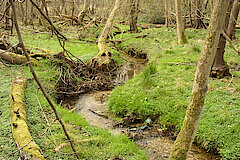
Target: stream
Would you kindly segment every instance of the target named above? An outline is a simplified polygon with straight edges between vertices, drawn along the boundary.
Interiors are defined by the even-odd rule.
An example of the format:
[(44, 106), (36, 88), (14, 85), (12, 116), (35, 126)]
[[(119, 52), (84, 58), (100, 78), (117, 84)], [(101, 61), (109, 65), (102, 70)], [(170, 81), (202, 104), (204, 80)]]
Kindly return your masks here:
[[(170, 137), (164, 136), (160, 127), (156, 126), (150, 128), (146, 130), (142, 130), (136, 129), (117, 127), (116, 126), (119, 122), (116, 121), (113, 116), (108, 112), (106, 107), (107, 105), (107, 98), (109, 94), (110, 96), (111, 91), (104, 91), (100, 92), (96, 92), (87, 94), (82, 94), (76, 102), (73, 107), (79, 115), (80, 114), (85, 117), (85, 118), (91, 125), (96, 126), (103, 129), (107, 129), (114, 134), (125, 134), (135, 141), (135, 142), (139, 147), (144, 149), (147, 151), (149, 160), (165, 160), (169, 158), (170, 153), (174, 140)], [(144, 64), (140, 63), (128, 62), (122, 66), (116, 79), (115, 83), (124, 83), (142, 70)], [(220, 160), (220, 157), (211, 153), (209, 153), (194, 144), (188, 154), (188, 160)]]

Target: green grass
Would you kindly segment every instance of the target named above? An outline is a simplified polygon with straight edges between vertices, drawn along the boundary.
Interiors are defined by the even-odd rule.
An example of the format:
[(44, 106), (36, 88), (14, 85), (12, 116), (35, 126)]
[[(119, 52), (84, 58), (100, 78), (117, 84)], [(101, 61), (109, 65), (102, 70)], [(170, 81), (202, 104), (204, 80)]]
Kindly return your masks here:
[[(188, 39), (188, 44), (184, 45), (177, 45), (176, 30), (172, 29), (163, 28), (161, 29), (154, 29), (144, 30), (141, 34), (147, 34), (147, 38), (133, 38), (122, 43), (118, 46), (126, 50), (131, 47), (136, 48), (137, 51), (143, 51), (148, 54), (150, 63), (146, 67), (143, 72), (136, 76), (125, 84), (114, 89), (111, 95), (108, 105), (109, 109), (116, 114), (123, 117), (127, 115), (136, 115), (143, 118), (159, 116), (157, 123), (159, 123), (164, 129), (168, 128), (177, 132), (180, 130), (187, 106), (188, 106), (196, 67), (194, 64), (196, 64), (204, 42), (204, 31), (191, 29), (186, 30), (186, 35)], [(239, 71), (230, 70), (234, 77), (232, 81), (230, 77), (219, 80), (211, 79), (209, 87), (212, 90), (208, 92), (205, 105), (196, 138), (196, 142), (208, 150), (217, 150), (224, 159), (238, 159), (240, 154), (240, 129), (239, 124), (240, 120), (239, 97), (239, 91), (240, 83)], [(226, 51), (225, 58), (229, 65), (236, 63), (239, 65), (240, 57), (228, 46)], [(138, 35), (127, 33), (121, 36), (124, 39)]]
[[(9, 96), (11, 89), (11, 84), (13, 76), (14, 75), (17, 73), (17, 70), (21, 70), (21, 67), (15, 67), (7, 68), (2, 65), (0, 65), (0, 88), (1, 86), (0, 93), (0, 122), (1, 126), (0, 133), (0, 158), (1, 158), (14, 151), (18, 149), (17, 148), (13, 139), (11, 132), (10, 109), (10, 96)], [(18, 157), (17, 155), (13, 155), (12, 158), (13, 159), (17, 159)]]
[[(113, 135), (107, 130), (103, 130), (89, 125), (87, 121), (79, 115), (63, 108), (59, 105), (55, 104), (60, 115), (66, 126), (71, 138), (75, 140), (90, 139), (96, 138), (97, 140), (86, 142), (81, 142), (76, 145), (77, 151), (81, 159), (97, 159), (101, 160), (118, 158), (123, 159), (130, 159), (135, 160), (142, 159), (146, 159), (145, 152), (136, 147), (136, 145), (124, 135)], [(75, 159), (74, 155), (67, 155), (62, 153), (72, 153), (70, 147), (65, 147), (59, 152), (55, 153), (54, 149), (63, 143), (66, 143), (67, 141), (59, 124), (55, 119), (54, 115), (43, 95), (37, 86), (33, 79), (29, 79), (27, 84), (26, 93), (26, 103), (28, 123), (30, 131), (33, 137), (39, 137), (34, 140), (40, 147), (44, 155), (48, 159)], [(0, 153), (0, 158), (11, 152), (16, 150), (15, 144), (12, 137), (11, 130), (9, 107), (9, 93), (11, 89), (11, 80), (17, 72), (25, 73), (26, 77), (30, 78), (31, 76), (27, 67), (15, 66), (17, 67), (8, 68), (1, 66), (0, 71), (1, 75), (0, 82), (2, 88), (0, 94), (1, 98), (0, 102), (1, 106), (1, 139), (0, 144), (1, 148)], [(57, 74), (56, 70), (53, 69), (54, 66), (47, 60), (43, 60), (41, 65), (34, 67), (43, 84), (47, 88), (47, 92), (51, 93), (54, 85)], [(16, 159), (19, 155), (16, 153), (8, 159)], [(48, 127), (49, 131), (45, 132)]]
[[(54, 149), (63, 143), (66, 143), (67, 141), (59, 124), (55, 119), (55, 117), (53, 113), (41, 92), (32, 78), (28, 67), (16, 66), (9, 68), (0, 66), (0, 86), (2, 89), (0, 90), (1, 120), (0, 158), (11, 152), (16, 150), (15, 144), (12, 137), (11, 130), (9, 107), (9, 95), (11, 88), (11, 81), (17, 71), (24, 73), (25, 77), (29, 78), (26, 90), (26, 102), (28, 121), (30, 131), (33, 137), (39, 137), (34, 140), (40, 147), (44, 155), (48, 159), (75, 159), (73, 154), (68, 155), (63, 153), (72, 153), (70, 147), (65, 147), (59, 152), (55, 153)], [(144, 151), (139, 149), (135, 144), (124, 135), (114, 135), (107, 130), (103, 130), (89, 125), (87, 121), (79, 115), (63, 108), (55, 103), (57, 109), (69, 132), (71, 138), (75, 140), (90, 139), (96, 138), (97, 140), (77, 143), (76, 148), (81, 159), (97, 159), (101, 160), (110, 159), (131, 159), (129, 160), (147, 159)], [(55, 101), (53, 92), (55, 84), (60, 74), (56, 72), (58, 68), (54, 63), (48, 60), (41, 60), (39, 65), (34, 67), (43, 85), (53, 101), (54, 103)], [(27, 48), (34, 47), (51, 50), (56, 53), (62, 51), (56, 38), (54, 38), (47, 34), (29, 34), (29, 32), (23, 31), (23, 38)], [(82, 42), (72, 39), (70, 40), (77, 43), (66, 42), (66, 49), (70, 50), (74, 55), (85, 61), (87, 61), (96, 55), (97, 51), (97, 44), (85, 44)], [(118, 52), (113, 50), (114, 58), (118, 58), (118, 64), (122, 59), (117, 56)], [(11, 43), (16, 44), (16, 37), (11, 37)], [(17, 153), (12, 156), (8, 159), (17, 159), (18, 153)], [(48, 127), (50, 129), (45, 133), (44, 133)]]

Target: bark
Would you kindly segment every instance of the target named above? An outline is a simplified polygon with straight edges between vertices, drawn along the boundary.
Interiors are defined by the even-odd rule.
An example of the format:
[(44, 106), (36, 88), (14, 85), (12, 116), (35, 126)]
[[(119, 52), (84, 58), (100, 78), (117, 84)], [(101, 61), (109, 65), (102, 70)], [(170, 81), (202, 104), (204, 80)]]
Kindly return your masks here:
[(169, 0), (165, 0), (165, 26), (168, 27), (169, 27), (169, 16), (170, 18), (169, 13), (169, 9), (170, 11), (169, 4)]
[[(230, 75), (229, 70), (229, 68), (224, 59), (224, 54), (225, 52), (226, 40), (222, 33), (220, 36), (220, 37), (216, 54), (212, 67), (211, 72), (211, 77), (217, 78), (221, 78), (225, 76), (229, 76)], [(224, 28), (223, 29), (224, 31), (227, 30), (230, 18), (231, 8), (232, 10), (234, 0), (229, 0), (230, 3), (227, 10), (227, 14), (225, 20)]]
[(11, 100), (10, 102), (11, 108), (11, 112), (10, 110), (11, 115), (12, 131), (13, 137), (18, 148), (22, 148), (20, 151), (21, 156), (20, 157), (24, 159), (33, 159), (44, 160), (45, 158), (41, 155), (39, 146), (34, 142), (32, 137), (29, 131), (27, 121), (26, 115), (25, 100), (25, 95), (24, 93), (26, 85), (26, 79), (22, 78), (18, 78), (13, 81), (12, 86), (11, 97), (10, 95)]
[(202, 3), (202, 0), (196, 0), (196, 8), (195, 21), (194, 28), (199, 29), (203, 28), (206, 29), (206, 27), (203, 22), (202, 5), (201, 7)]
[(140, 0), (131, 0), (130, 5), (131, 3), (130, 14), (130, 21), (129, 19), (130, 27), (130, 31), (136, 33), (138, 32), (137, 22), (138, 20), (139, 6)]
[[(24, 55), (21, 55), (10, 52), (3, 50), (0, 49), (0, 58), (9, 62), (13, 64), (23, 65), (27, 65), (29, 63), (27, 59)], [(34, 58), (31, 58), (31, 62), (35, 65), (37, 64), (37, 60), (33, 59)]]
[(120, 0), (116, 0), (115, 3), (114, 7), (111, 12), (103, 30), (98, 40), (98, 52), (97, 56), (90, 60), (87, 64), (90, 68), (94, 68), (96, 72), (102, 71), (103, 72), (110, 72), (114, 67), (115, 69), (115, 64), (112, 58), (111, 59), (111, 54), (110, 50), (107, 45), (106, 41), (111, 29), (113, 26), (116, 13), (120, 6)]
[(201, 113), (204, 103), (206, 93), (208, 89), (208, 82), (210, 71), (211, 66), (215, 57), (217, 48), (218, 42), (222, 28), (223, 28), (224, 22), (226, 15), (227, 7), (229, 3), (229, 0), (216, 0), (210, 24), (203, 49), (199, 60), (196, 72), (192, 91), (192, 95), (190, 99), (190, 103), (187, 110), (183, 125), (179, 134), (175, 142), (171, 153), (170, 160), (185, 160), (187, 157), (187, 153), (190, 148), (195, 137), (195, 134), (198, 127), (198, 123), (200, 119)]
[(183, 44), (187, 43), (187, 40), (184, 34), (184, 29), (185, 29), (183, 20), (181, 8), (182, 8), (182, 0), (175, 0), (176, 17), (177, 24), (177, 28), (178, 42), (179, 44)]
[(234, 36), (235, 34), (236, 29), (235, 31), (235, 29), (239, 13), (240, 8), (240, 4), (239, 0), (235, 0), (233, 5), (231, 13), (229, 22), (227, 32), (227, 34), (231, 40), (236, 36)]
[(110, 14), (108, 19), (102, 32), (98, 40), (98, 52), (99, 50), (98, 56), (112, 56), (110, 55), (109, 54), (109, 48), (107, 46), (106, 41), (112, 27), (114, 23), (114, 19), (117, 11), (119, 8), (120, 4), (120, 0), (116, 0), (115, 3), (114, 7)]

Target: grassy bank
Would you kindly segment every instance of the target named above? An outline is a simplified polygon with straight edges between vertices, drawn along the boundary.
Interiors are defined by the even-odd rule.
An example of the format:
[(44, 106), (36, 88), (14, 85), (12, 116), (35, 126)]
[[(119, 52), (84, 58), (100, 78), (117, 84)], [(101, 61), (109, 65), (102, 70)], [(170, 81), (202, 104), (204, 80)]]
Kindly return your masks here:
[[(0, 159), (10, 153), (17, 149), (11, 134), (11, 128), (9, 108), (9, 95), (11, 88), (11, 82), (17, 72), (23, 73), (28, 79), (26, 91), (26, 102), (28, 122), (30, 131), (36, 142), (40, 147), (44, 156), (48, 159), (75, 159), (69, 146), (64, 147), (57, 152), (53, 151), (62, 144), (67, 142), (67, 141), (59, 124), (55, 119), (55, 117), (44, 97), (32, 77), (28, 68), (29, 67), (20, 66), (6, 67), (1, 64), (0, 67), (0, 82), (1, 92), (0, 90), (1, 123)], [(89, 125), (87, 121), (79, 115), (61, 107), (56, 104), (58, 111), (68, 130), (72, 139), (77, 142), (75, 146), (77, 150), (77, 154), (83, 159), (97, 159), (101, 160), (110, 159), (130, 159), (135, 160), (142, 159), (146, 159), (145, 152), (139, 149), (133, 142), (123, 135), (114, 135), (107, 130), (103, 130)], [(41, 60), (39, 65), (35, 67), (36, 72), (53, 101), (55, 101), (53, 92), (55, 84), (59, 76), (57, 72), (57, 67), (50, 60)], [(28, 48), (32, 47), (51, 50), (57, 52), (61, 51), (57, 39), (47, 34), (30, 34), (25, 31), (23, 35), (25, 43)], [(67, 43), (65, 48), (70, 50), (74, 55), (86, 61), (93, 57), (97, 52), (97, 45), (93, 44), (84, 44), (80, 42), (75, 43)], [(18, 158), (18, 151), (16, 153), (8, 157), (9, 160)], [(15, 37), (11, 37), (11, 43), (17, 43)], [(33, 51), (40, 51), (37, 49), (33, 49)]]
[[(127, 51), (130, 48), (134, 48), (138, 51), (147, 53), (150, 61), (142, 73), (136, 76), (125, 84), (114, 89), (109, 100), (109, 109), (113, 112), (121, 116), (134, 115), (145, 118), (158, 116), (158, 123), (162, 125), (163, 129), (171, 129), (177, 132), (179, 131), (188, 105), (197, 61), (204, 42), (204, 31), (188, 29), (187, 34), (190, 43), (184, 45), (177, 45), (176, 32), (174, 29), (169, 29), (164, 28), (160, 29), (154, 29), (144, 30), (141, 34), (148, 35), (142, 39), (133, 38), (123, 42), (117, 46)], [(239, 108), (240, 102), (239, 98), (240, 76), (238, 68), (240, 58), (231, 48), (227, 47), (225, 58), (230, 66), (233, 77), (229, 77), (221, 79), (210, 79), (209, 91), (207, 97), (196, 138), (196, 142), (206, 149), (218, 151), (224, 159), (238, 159), (240, 154), (240, 137), (239, 139), (240, 131), (239, 125), (240, 117), (238, 116), (240, 112)], [(138, 34), (122, 34), (123, 39), (133, 37)]]

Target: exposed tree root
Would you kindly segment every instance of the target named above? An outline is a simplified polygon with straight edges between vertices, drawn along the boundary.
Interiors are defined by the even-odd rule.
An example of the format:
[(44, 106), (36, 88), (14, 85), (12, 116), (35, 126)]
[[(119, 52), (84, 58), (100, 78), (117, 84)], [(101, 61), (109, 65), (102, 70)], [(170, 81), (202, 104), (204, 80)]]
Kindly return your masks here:
[(10, 100), (11, 109), (12, 133), (16, 144), (18, 148), (22, 148), (20, 151), (20, 156), (25, 159), (42, 160), (46, 159), (41, 155), (39, 146), (34, 142), (28, 128), (26, 115), (25, 104), (25, 96), (24, 92), (26, 85), (26, 79), (22, 78), (18, 78), (13, 81), (12, 86), (11, 97), (10, 95), (11, 101)]

